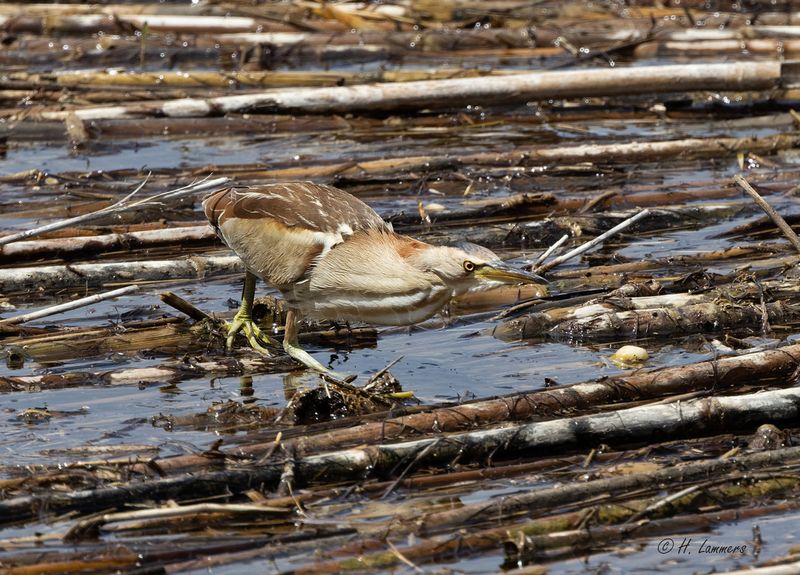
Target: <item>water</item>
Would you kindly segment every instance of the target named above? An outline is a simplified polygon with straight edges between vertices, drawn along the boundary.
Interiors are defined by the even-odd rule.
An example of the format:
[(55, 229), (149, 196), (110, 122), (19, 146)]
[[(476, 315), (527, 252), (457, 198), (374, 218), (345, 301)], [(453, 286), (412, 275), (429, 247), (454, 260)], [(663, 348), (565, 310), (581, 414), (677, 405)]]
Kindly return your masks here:
[[(136, 450), (144, 446), (157, 450), (159, 457), (204, 451), (218, 438), (229, 441), (235, 438), (183, 425), (172, 429), (153, 423), (160, 416), (187, 416), (205, 412), (212, 403), (233, 400), (280, 408), (291, 395), (295, 377), (284, 374), (254, 374), (250, 390), (240, 377), (194, 377), (172, 384), (107, 386), (97, 385), (32, 393), (0, 394), (0, 478), (13, 475), (16, 469), (39, 464), (57, 465), (97, 457), (78, 450), (86, 446), (119, 446)], [(623, 372), (607, 360), (616, 345), (584, 345), (547, 341), (517, 343), (501, 341), (488, 335), (495, 323), (482, 316), (480, 320), (435, 322), (419, 328), (381, 330), (375, 347), (352, 349), (308, 346), (310, 353), (336, 371), (355, 374), (363, 381), (397, 357), (404, 357), (391, 371), (424, 405), (543, 389), (546, 377), (564, 385)], [(63, 143), (14, 143), (0, 163), (0, 176), (36, 168), (51, 173), (125, 169), (170, 168), (251, 163), (259, 167), (284, 162), (309, 163), (442, 152), (443, 147), (461, 154), (505, 150), (517, 145), (536, 144), (544, 133), (549, 141), (584, 142), (588, 137), (561, 126), (511, 124), (440, 134), (434, 131), (416, 133), (413, 138), (390, 135), (377, 140), (364, 134), (289, 134), (279, 138), (227, 137), (221, 140), (164, 138), (91, 144), (88, 151), (71, 152)], [(608, 566), (609, 572), (630, 573), (668, 572), (689, 573), (713, 567), (721, 569), (749, 563), (744, 559), (728, 557), (660, 556), (650, 540), (625, 542), (625, 548), (560, 563), (559, 573), (586, 573)], [(731, 247), (732, 240), (710, 237), (754, 217), (748, 211), (708, 227), (675, 230), (620, 240), (616, 251), (626, 258), (659, 258)], [(145, 287), (137, 294), (31, 323), (35, 325), (89, 326), (116, 323), (129, 311), (148, 319), (172, 312), (157, 297), (163, 286)], [(19, 370), (0, 366), (0, 376), (23, 376), (55, 372), (97, 372), (158, 365), (172, 358), (156, 354), (114, 354), (107, 357), (79, 357), (53, 366), (29, 362)], [(684, 122), (677, 131), (667, 123), (584, 122), (592, 141), (608, 142), (708, 135), (709, 122)], [(168, 288), (210, 312), (227, 312), (241, 293), (239, 277), (172, 284)], [(692, 164), (656, 173), (652, 178), (677, 186), (700, 179), (724, 180), (737, 170), (735, 157), (718, 162)], [(651, 354), (650, 367), (680, 365), (711, 357), (710, 351), (679, 341), (648, 340), (641, 342)], [(789, 515), (758, 519), (766, 544), (761, 558), (783, 554), (797, 535)], [(526, 485), (508, 481), (483, 484), (452, 496), (456, 502), (469, 503), (539, 486), (535, 480)], [(456, 562), (459, 572), (478, 573), (496, 570), (503, 559), (498, 552)], [(373, 187), (374, 204), (383, 211), (416, 210), (416, 196), (396, 198)], [(725, 542), (746, 542), (753, 520), (718, 526), (712, 536)], [(0, 183), (0, 202), (33, 200), (29, 186)], [(11, 300), (21, 310), (35, 309), (55, 303), (51, 293)], [(726, 135), (764, 136), (785, 131), (785, 125), (768, 128), (744, 128)], [(33, 223), (10, 212), (0, 218), (2, 228), (22, 228)], [(245, 567), (271, 570), (272, 562), (261, 560), (213, 571), (232, 574)], [(510, 192), (508, 181), (500, 179), (481, 194), (498, 195)], [(28, 409), (47, 408), (51, 416), (35, 421), (21, 417)], [(539, 252), (514, 248), (504, 252), (525, 262)], [(425, 201), (459, 202), (460, 197), (440, 198), (436, 193), (420, 195)], [(4, 538), (30, 533), (29, 527), (4, 530)], [(557, 289), (580, 289), (580, 282), (558, 284)], [(587, 180), (602, 192), (604, 179)], [(533, 176), (526, 176), (531, 187), (539, 181)], [(205, 253), (226, 253), (214, 247)], [(259, 285), (259, 294), (271, 293)]]

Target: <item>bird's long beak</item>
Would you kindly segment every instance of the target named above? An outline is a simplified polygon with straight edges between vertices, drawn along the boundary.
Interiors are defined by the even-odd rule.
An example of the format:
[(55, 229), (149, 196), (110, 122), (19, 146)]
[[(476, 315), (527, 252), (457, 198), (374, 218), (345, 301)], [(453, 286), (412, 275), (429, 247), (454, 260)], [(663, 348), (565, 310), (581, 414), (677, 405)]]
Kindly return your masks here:
[(499, 282), (510, 285), (517, 284), (548, 284), (549, 282), (544, 278), (536, 274), (517, 270), (503, 263), (498, 262), (496, 263), (486, 264), (480, 267), (476, 271), (476, 275), (491, 281)]

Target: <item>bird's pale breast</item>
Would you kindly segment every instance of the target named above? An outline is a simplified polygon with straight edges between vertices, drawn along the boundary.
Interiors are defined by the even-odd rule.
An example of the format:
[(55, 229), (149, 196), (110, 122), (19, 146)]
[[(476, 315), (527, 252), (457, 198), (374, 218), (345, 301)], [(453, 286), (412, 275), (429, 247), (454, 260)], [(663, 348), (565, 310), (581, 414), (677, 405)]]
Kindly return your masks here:
[(385, 230), (355, 233), (318, 260), (306, 279), (283, 291), (287, 301), (310, 317), (356, 321), (387, 325), (406, 325), (423, 321), (441, 310), (452, 295), (452, 290), (435, 273), (422, 270), (410, 264), (405, 252), (415, 249), (426, 249), (427, 245)]

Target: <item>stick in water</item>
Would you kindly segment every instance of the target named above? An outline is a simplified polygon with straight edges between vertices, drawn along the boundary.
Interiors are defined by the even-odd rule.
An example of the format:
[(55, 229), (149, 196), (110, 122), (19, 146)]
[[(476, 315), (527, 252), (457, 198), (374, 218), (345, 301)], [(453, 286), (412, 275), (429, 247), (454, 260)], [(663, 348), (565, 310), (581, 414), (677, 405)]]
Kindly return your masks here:
[(98, 302), (116, 297), (133, 292), (139, 289), (137, 285), (131, 285), (107, 292), (97, 294), (32, 312), (0, 320), (0, 324), (13, 325), (22, 323), (91, 305)]
[(549, 270), (587, 251), (627, 227), (651, 213), (647, 208), (642, 211), (593, 239), (565, 254), (547, 262), (532, 271), (537, 273), (541, 273)]
[(166, 304), (180, 311), (196, 321), (201, 321), (205, 319), (210, 319), (209, 315), (186, 300), (169, 291), (160, 294), (160, 299)]
[(790, 226), (774, 208), (767, 203), (764, 199), (750, 184), (745, 178), (740, 175), (736, 175), (733, 180), (737, 185), (751, 196), (756, 203), (772, 220), (792, 244), (799, 253), (800, 251), (800, 237), (794, 232)]
[(129, 201), (133, 196), (140, 191), (145, 184), (147, 179), (129, 194), (117, 202), (94, 212), (55, 222), (11, 235), (0, 237), (0, 246), (16, 241), (89, 221), (109, 214), (122, 212), (147, 205), (159, 204), (161, 200), (173, 199), (185, 195), (218, 187), (230, 181), (230, 178), (224, 177), (212, 179), (206, 179), (183, 187), (152, 195), (136, 201)]
[(533, 263), (531, 267), (536, 268), (540, 264), (548, 257), (553, 253), (563, 244), (569, 239), (569, 235), (565, 233), (562, 237), (544, 251)]

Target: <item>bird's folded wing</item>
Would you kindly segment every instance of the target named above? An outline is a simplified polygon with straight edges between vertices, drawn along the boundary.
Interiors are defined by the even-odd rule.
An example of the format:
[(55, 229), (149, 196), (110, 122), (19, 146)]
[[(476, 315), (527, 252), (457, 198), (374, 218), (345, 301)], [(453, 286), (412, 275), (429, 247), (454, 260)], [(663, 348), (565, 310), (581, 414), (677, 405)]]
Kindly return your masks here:
[(238, 254), (249, 270), (268, 282), (279, 287), (293, 283), (305, 277), (310, 269), (336, 245), (357, 232), (392, 229), (374, 210), (350, 194), (329, 186), (305, 182), (292, 182), (244, 188), (229, 188), (213, 192), (202, 202), (205, 214), (225, 243)]
[(225, 219), (235, 218), (246, 219), (274, 219), (285, 226), (320, 232), (349, 234), (359, 230), (384, 229), (389, 226), (380, 216), (365, 203), (348, 193), (330, 186), (308, 182), (289, 182), (251, 187), (227, 188), (210, 194), (203, 202), (205, 213), (213, 225), (218, 228)]

